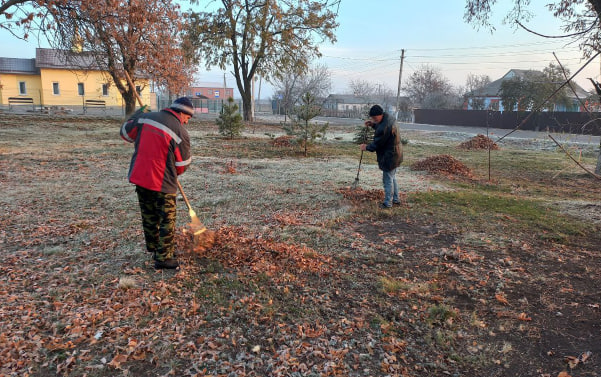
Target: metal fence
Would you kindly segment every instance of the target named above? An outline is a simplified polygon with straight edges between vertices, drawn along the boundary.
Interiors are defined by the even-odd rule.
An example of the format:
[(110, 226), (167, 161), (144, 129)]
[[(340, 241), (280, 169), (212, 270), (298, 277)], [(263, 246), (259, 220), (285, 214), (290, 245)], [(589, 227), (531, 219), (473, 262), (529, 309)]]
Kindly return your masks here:
[(601, 135), (601, 113), (571, 112), (536, 112), (530, 116), (530, 112), (507, 112), (480, 110), (444, 110), (414, 109), (414, 123), (427, 124), (474, 127), (487, 127), (505, 129), (513, 129), (519, 125), (521, 130), (544, 131), (562, 133), (569, 133), (593, 135)]

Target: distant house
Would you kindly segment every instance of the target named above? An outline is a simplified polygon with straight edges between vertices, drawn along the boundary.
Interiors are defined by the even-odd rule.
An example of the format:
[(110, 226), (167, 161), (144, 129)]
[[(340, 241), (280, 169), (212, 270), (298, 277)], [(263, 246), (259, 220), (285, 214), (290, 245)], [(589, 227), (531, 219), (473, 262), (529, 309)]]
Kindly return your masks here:
[(200, 83), (193, 86), (189, 87), (185, 95), (191, 98), (196, 98), (216, 100), (226, 100), (231, 97), (234, 98), (234, 92), (233, 88), (225, 87), (217, 83)]
[[(325, 115), (338, 116), (355, 117), (360, 118), (365, 116), (370, 107), (375, 104), (381, 105), (385, 111), (392, 114), (396, 114), (396, 97), (390, 96), (362, 96), (343, 94), (330, 94), (325, 100), (322, 107), (322, 113)], [(408, 97), (400, 97), (400, 104), (401, 112), (409, 111), (409, 101)]]
[[(121, 95), (107, 72), (98, 67), (91, 55), (87, 54), (53, 49), (36, 48), (36, 59), (24, 59), (0, 57), (0, 105), (9, 105), (9, 98), (29, 98), (33, 100), (35, 108), (54, 107), (81, 108), (86, 100), (93, 100), (104, 101), (107, 107), (123, 107), (124, 103)], [(157, 96), (151, 95), (149, 85), (142, 80), (137, 89), (144, 102), (153, 105)]]
[(224, 102), (227, 102), (228, 98), (234, 98), (234, 89), (230, 87), (224, 87), (223, 84), (215, 83), (197, 83), (187, 88), (184, 94), (192, 100), (197, 112), (204, 113), (216, 113), (220, 112)]
[[(519, 77), (523, 78), (529, 75), (538, 75), (542, 76), (543, 72), (534, 70), (529, 70), (511, 69), (501, 78), (492, 82), (486, 86), (471, 92), (466, 95), (467, 99), (463, 109), (469, 110), (480, 109), (489, 109), (499, 111), (509, 110), (504, 108), (501, 99), (501, 86), (504, 81)], [(583, 111), (577, 97), (570, 89), (567, 96), (572, 99), (572, 106), (567, 107), (563, 105), (556, 104), (554, 111), (560, 112), (571, 111)], [(580, 99), (585, 100), (592, 94), (585, 90), (573, 81), (572, 86)]]

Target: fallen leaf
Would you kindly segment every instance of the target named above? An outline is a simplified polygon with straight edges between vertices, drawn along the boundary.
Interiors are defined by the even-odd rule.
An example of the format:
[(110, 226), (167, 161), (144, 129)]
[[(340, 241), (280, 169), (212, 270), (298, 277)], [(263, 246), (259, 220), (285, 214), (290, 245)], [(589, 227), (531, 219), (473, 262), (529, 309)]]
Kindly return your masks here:
[(504, 294), (505, 293), (501, 293), (503, 292), (495, 294), (495, 296), (496, 300), (504, 305), (509, 305), (509, 303), (507, 299)]
[(123, 354), (118, 354), (106, 365), (108, 365), (116, 369), (120, 369), (121, 364), (127, 361), (127, 355)]

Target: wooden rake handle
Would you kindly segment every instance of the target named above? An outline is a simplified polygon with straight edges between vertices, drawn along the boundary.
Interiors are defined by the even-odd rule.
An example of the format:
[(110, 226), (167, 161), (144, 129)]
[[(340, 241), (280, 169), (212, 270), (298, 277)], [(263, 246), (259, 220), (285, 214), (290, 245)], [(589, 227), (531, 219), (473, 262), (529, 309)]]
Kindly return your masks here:
[(142, 100), (136, 89), (134, 84), (130, 76), (127, 71), (124, 70), (124, 73), (127, 81), (130, 86), (133, 90), (135, 96), (138, 102), (141, 107), (144, 107), (143, 101)]

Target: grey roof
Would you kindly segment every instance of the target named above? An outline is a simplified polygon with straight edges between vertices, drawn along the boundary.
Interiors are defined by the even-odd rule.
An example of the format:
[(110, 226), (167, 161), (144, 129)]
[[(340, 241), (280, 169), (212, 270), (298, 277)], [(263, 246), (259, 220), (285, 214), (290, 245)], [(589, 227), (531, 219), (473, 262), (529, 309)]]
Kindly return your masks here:
[(70, 51), (44, 48), (36, 48), (36, 67), (41, 68), (55, 68), (66, 69), (89, 70), (102, 70), (98, 65), (92, 54), (88, 52), (75, 53)]
[(0, 57), (0, 73), (25, 74), (39, 74), (39, 71), (36, 67), (35, 63), (35, 59), (12, 58)]
[[(511, 69), (501, 78), (492, 82), (486, 86), (468, 93), (467, 96), (472, 97), (497, 97), (500, 95), (501, 85), (503, 81), (517, 77), (523, 78), (530, 75), (539, 76), (543, 75), (542, 71), (533, 70)], [(579, 98), (587, 98), (591, 94), (572, 80), (571, 84)], [(573, 93), (570, 89), (567, 97), (574, 97)]]
[[(326, 102), (332, 103), (349, 104), (357, 104), (361, 105), (366, 104), (374, 104), (378, 103), (380, 104), (393, 101), (392, 102), (396, 101), (396, 97), (382, 96), (358, 96), (350, 94), (331, 94), (327, 97)], [(409, 97), (401, 97), (401, 99), (406, 99)]]

